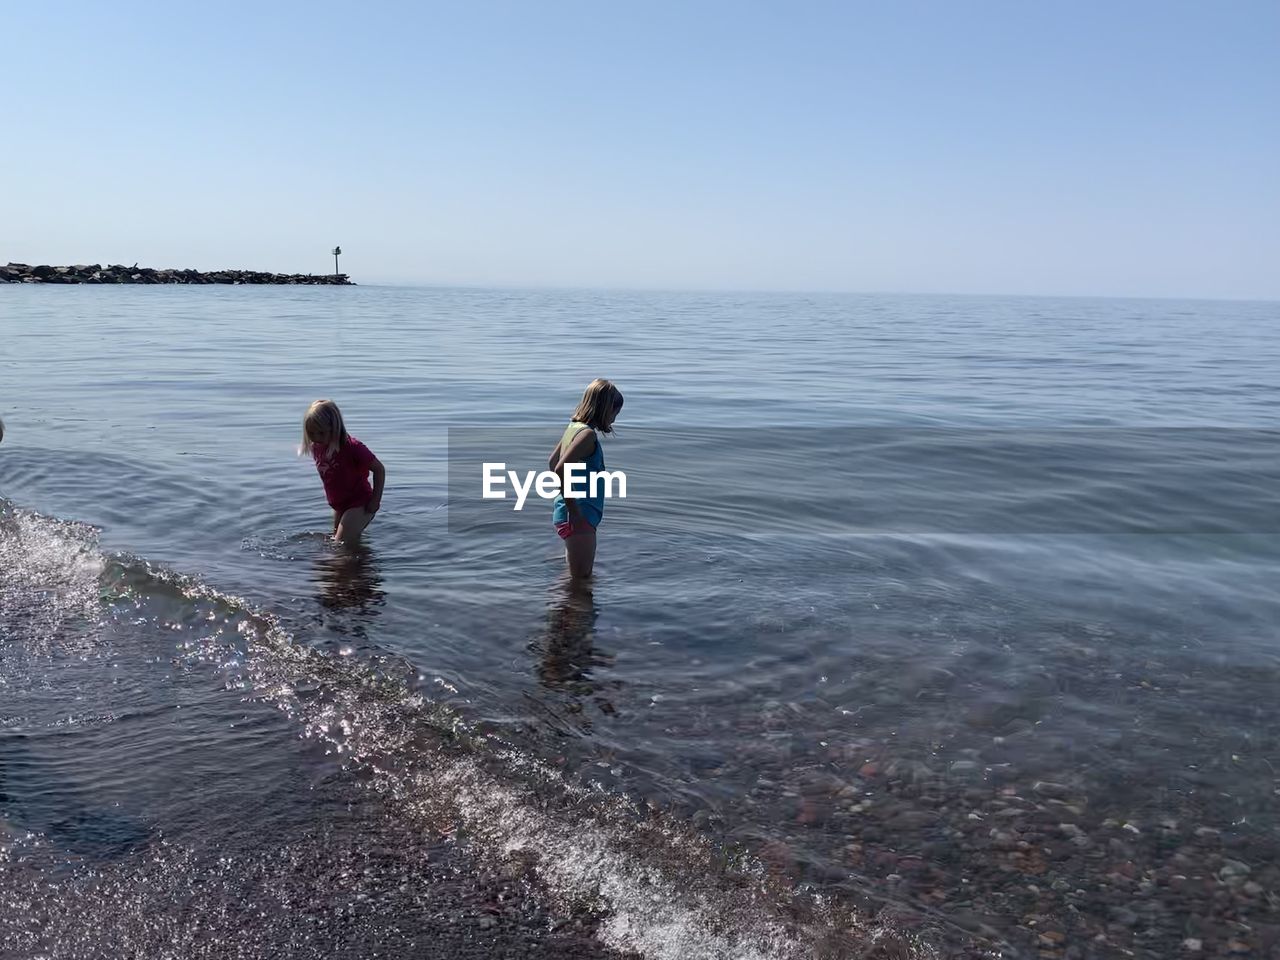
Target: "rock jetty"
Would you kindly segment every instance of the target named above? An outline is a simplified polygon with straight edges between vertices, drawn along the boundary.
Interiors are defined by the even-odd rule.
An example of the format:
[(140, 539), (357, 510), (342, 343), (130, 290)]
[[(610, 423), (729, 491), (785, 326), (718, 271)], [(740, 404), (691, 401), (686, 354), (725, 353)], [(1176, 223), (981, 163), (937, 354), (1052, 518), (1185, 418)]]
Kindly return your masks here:
[(347, 274), (281, 274), (243, 270), (222, 270), (205, 272), (192, 269), (156, 269), (111, 265), (104, 267), (98, 264), (65, 266), (31, 265), (11, 262), (0, 268), (0, 283), (109, 284), (287, 284), (352, 285)]

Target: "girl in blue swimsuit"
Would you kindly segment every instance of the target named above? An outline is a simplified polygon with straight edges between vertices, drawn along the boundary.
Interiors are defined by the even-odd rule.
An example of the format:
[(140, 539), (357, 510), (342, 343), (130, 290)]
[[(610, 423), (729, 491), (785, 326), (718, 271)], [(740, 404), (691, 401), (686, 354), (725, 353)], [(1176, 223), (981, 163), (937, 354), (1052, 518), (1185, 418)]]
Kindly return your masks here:
[[(587, 477), (604, 469), (604, 459), (598, 433), (610, 434), (615, 420), (623, 405), (623, 395), (613, 383), (604, 379), (596, 379), (588, 387), (548, 462), (549, 469), (561, 477), (561, 490), (565, 486), (565, 468), (567, 464), (584, 464)], [(584, 579), (591, 577), (596, 550), (597, 530), (603, 514), (604, 494), (600, 485), (587, 482), (587, 497), (554, 498), (553, 520), (557, 533), (565, 541), (566, 558), (571, 578)]]

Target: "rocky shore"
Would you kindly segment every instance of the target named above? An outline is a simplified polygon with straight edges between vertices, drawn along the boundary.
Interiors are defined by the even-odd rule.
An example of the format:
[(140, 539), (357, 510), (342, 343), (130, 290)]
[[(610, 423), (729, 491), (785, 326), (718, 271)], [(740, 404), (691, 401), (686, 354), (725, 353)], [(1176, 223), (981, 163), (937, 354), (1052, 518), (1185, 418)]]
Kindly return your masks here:
[(221, 270), (205, 272), (189, 269), (158, 269), (109, 265), (105, 267), (98, 264), (65, 266), (31, 265), (11, 262), (0, 268), (0, 283), (111, 284), (232, 284), (353, 285), (347, 274), (282, 274), (244, 270)]

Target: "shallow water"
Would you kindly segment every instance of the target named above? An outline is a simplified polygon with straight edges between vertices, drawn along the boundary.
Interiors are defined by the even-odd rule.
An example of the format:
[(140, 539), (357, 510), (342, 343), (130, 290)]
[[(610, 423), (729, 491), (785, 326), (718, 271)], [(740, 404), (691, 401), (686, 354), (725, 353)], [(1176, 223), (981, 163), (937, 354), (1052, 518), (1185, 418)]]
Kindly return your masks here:
[[(145, 906), (152, 926), (126, 933), (145, 952), (173, 940), (192, 902), (204, 910), (185, 952), (218, 955), (218, 924), (272, 885), (291, 906), (251, 924), (237, 948), (408, 954), (432, 939), (424, 899), (465, 913), (469, 900), (428, 869), (443, 835), (456, 875), (518, 877), (521, 916), (475, 936), (560, 935), (569, 916), (606, 947), (654, 957), (941, 955), (1169, 957), (1197, 938), (1206, 952), (1273, 949), (1278, 937), (1277, 757), (1280, 347), (1275, 304), (989, 298), (683, 295), (366, 288), (25, 288), (0, 290), (4, 594), (0, 601), (0, 826), (10, 836), (0, 867), (0, 898), (45, 904), (63, 941), (38, 945), (56, 957), (103, 920), (85, 875), (108, 873), (114, 895)], [(594, 591), (568, 590), (545, 506), (479, 502), (478, 456), (539, 465), (584, 384), (596, 374), (615, 378), (628, 400), (606, 458), (632, 479), (627, 499), (608, 505)], [(339, 400), (352, 430), (388, 464), (388, 493), (363, 550), (334, 550), (315, 469), (295, 455), (300, 412), (322, 394)], [(330, 882), (331, 859), (369, 872), (365, 889)], [(222, 849), (244, 858), (234, 884), (215, 868)], [(0, 936), (36, 954), (32, 932), (9, 925)], [(360, 900), (343, 927), (335, 889)], [(304, 902), (321, 923), (289, 921)]]

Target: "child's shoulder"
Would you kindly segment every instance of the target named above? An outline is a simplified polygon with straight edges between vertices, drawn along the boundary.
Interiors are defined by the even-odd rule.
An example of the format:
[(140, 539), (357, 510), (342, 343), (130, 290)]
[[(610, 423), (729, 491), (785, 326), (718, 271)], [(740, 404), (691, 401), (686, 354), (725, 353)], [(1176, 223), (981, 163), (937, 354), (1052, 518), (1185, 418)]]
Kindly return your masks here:
[(561, 437), (561, 443), (564, 447), (577, 440), (579, 436), (585, 433), (590, 434), (595, 433), (590, 426), (580, 421), (572, 420), (566, 425)]
[(348, 435), (343, 444), (343, 451), (347, 456), (355, 458), (359, 462), (375, 459), (375, 456), (367, 445), (354, 436)]

